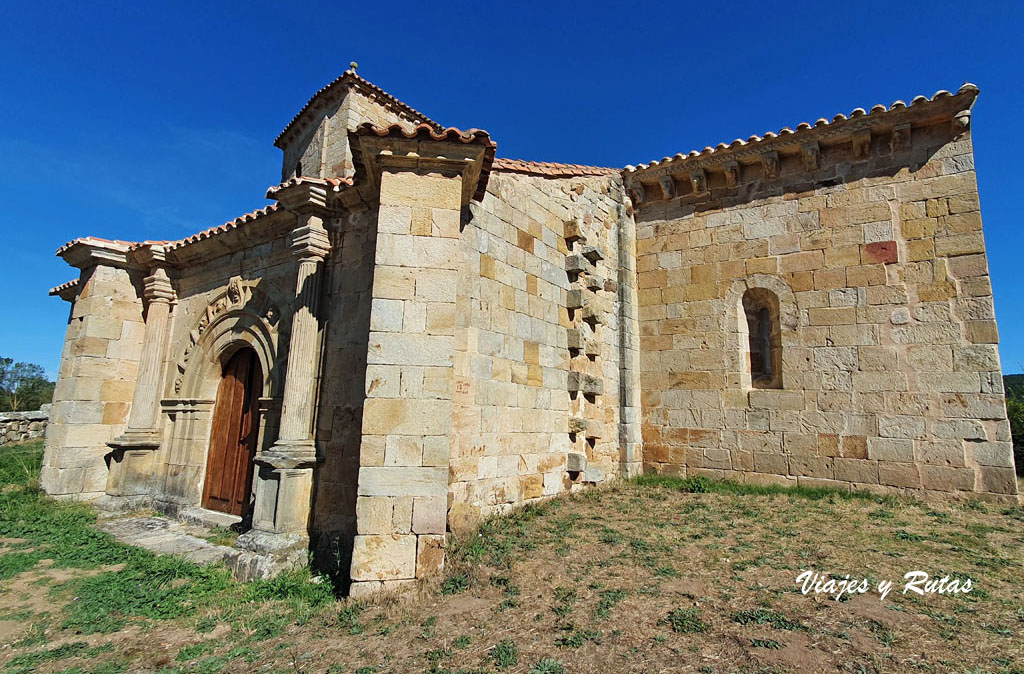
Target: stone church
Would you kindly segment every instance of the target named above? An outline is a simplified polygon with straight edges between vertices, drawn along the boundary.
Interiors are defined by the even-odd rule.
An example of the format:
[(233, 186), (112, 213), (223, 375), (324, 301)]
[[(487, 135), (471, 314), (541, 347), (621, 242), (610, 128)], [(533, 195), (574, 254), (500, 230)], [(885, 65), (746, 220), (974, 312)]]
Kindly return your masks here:
[(274, 141), (284, 154), (281, 181), (266, 192), (273, 204), (180, 240), (131, 242), (80, 237), (56, 251), (80, 276), (50, 291), (71, 304), (42, 473), (42, 487), (55, 497), (94, 500), (105, 508), (153, 507), (173, 515), (217, 513), (244, 529), (237, 546), (289, 563), (329, 548), (349, 575), (355, 596), (400, 587), (441, 571), (446, 537), (493, 513), (582, 487), (652, 471), (691, 474), (749, 482), (1018, 501), (970, 134), (976, 86), (874, 107), (620, 169), (500, 158), (488, 132), (445, 127), (349, 70), (312, 96)]

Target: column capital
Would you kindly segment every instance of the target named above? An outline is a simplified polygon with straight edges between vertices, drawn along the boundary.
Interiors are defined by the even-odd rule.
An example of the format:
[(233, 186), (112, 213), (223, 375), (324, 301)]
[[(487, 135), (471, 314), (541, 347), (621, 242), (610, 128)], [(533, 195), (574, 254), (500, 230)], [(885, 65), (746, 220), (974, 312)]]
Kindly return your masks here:
[(329, 253), (331, 248), (329, 237), (319, 217), (313, 215), (299, 216), (302, 223), (291, 232), (291, 249), (296, 258), (303, 261), (321, 262)]
[(166, 270), (163, 266), (156, 266), (152, 270), (150, 275), (144, 278), (144, 298), (150, 303), (173, 303), (176, 299), (176, 295)]

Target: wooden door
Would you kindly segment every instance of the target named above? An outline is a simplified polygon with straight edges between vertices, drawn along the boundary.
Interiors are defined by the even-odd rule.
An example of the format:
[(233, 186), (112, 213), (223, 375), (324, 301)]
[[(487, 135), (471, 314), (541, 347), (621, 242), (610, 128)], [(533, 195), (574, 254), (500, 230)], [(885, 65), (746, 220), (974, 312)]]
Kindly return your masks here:
[(253, 350), (247, 347), (235, 353), (224, 367), (214, 409), (203, 498), (203, 507), (240, 516), (245, 514), (249, 507), (255, 453), (259, 428), (258, 407), (262, 376), (259, 363)]

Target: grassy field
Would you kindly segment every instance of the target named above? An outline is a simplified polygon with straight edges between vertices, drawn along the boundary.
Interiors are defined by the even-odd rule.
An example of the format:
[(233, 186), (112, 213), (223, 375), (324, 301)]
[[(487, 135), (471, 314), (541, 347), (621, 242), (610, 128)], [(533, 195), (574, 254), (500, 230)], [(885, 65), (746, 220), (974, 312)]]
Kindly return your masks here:
[[(206, 568), (124, 546), (92, 528), (96, 516), (85, 506), (48, 501), (35, 487), (42, 448), (38, 443), (0, 448), (0, 673), (53, 672), (110, 674), (143, 670), (170, 672), (522, 673), (643, 672), (1024, 672), (1024, 508), (976, 504), (938, 505), (825, 491), (756, 489), (725, 483), (651, 477), (549, 501), (485, 523), (477, 534), (454, 544), (443, 583), (423, 587), (417, 601), (362, 604), (335, 599), (330, 581), (300, 573), (261, 583), (236, 584), (224, 569)], [(884, 602), (875, 591), (837, 601), (823, 595), (802, 595), (795, 579), (804, 570), (895, 582)], [(921, 596), (901, 593), (903, 573), (916, 569), (973, 580), (971, 593)]]

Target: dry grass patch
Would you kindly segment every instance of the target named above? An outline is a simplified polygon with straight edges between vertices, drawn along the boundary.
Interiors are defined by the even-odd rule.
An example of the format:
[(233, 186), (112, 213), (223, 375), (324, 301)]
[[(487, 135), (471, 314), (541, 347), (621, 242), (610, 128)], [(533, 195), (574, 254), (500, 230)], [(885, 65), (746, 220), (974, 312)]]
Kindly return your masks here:
[[(6, 635), (0, 673), (35, 671), (109, 674), (136, 669), (175, 672), (494, 672), (545, 674), (597, 672), (1023, 672), (1024, 509), (974, 503), (942, 506), (810, 490), (762, 490), (690, 480), (649, 478), (563, 497), (486, 522), (475, 535), (452, 544), (446, 578), (422, 589), (415, 601), (363, 603), (329, 599), (307, 574), (247, 587), (190, 567), (166, 567), (130, 552), (124, 568), (111, 571), (75, 567), (73, 558), (62, 560), (62, 574), (93, 574), (80, 584), (44, 580), (53, 569), (6, 556), (31, 551), (31, 543), (0, 517), (0, 568), (10, 569), (0, 592), (0, 622), (23, 626)], [(189, 603), (188, 607), (168, 606), (166, 618), (143, 598), (120, 598), (116, 608), (138, 613), (97, 618), (120, 630), (88, 636), (70, 617), (80, 615), (81, 592), (103, 592), (121, 580), (139, 579), (139, 568), (163, 569), (186, 579), (185, 590), (169, 587), (153, 601)], [(805, 568), (828, 574), (895, 580), (897, 585), (883, 603), (874, 591), (841, 601), (801, 594), (794, 579)], [(921, 597), (900, 594), (902, 574), (912, 569), (971, 578), (976, 588), (967, 595)], [(27, 608), (31, 587), (50, 597), (45, 614)]]

